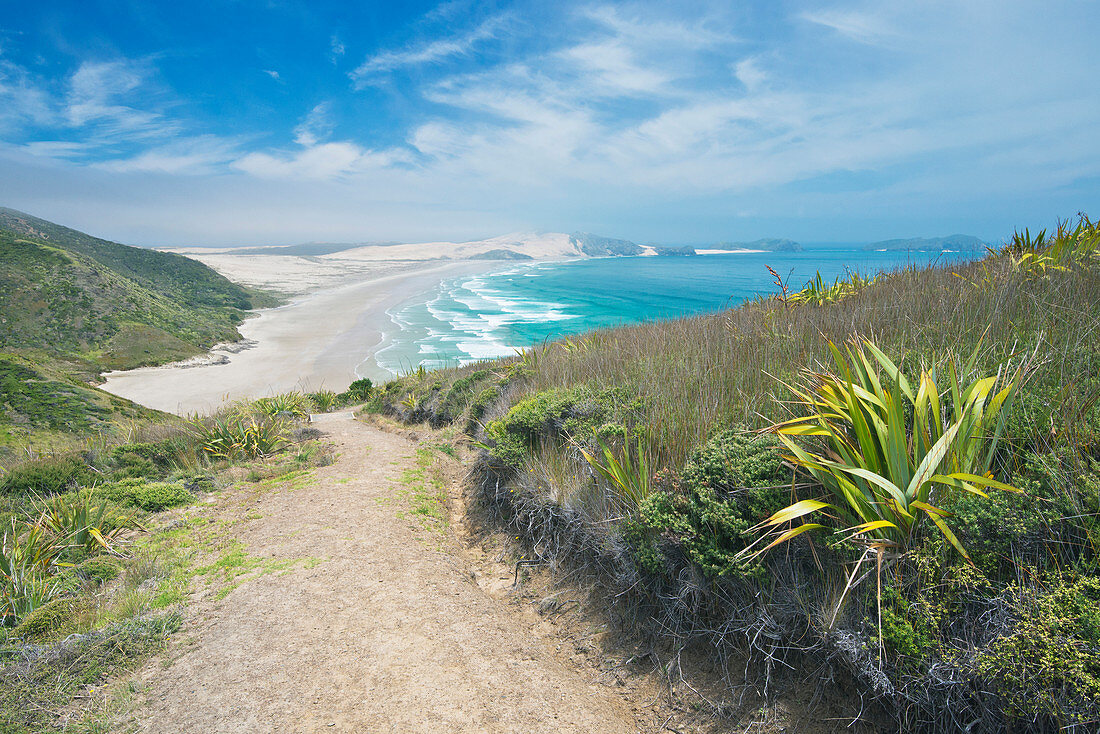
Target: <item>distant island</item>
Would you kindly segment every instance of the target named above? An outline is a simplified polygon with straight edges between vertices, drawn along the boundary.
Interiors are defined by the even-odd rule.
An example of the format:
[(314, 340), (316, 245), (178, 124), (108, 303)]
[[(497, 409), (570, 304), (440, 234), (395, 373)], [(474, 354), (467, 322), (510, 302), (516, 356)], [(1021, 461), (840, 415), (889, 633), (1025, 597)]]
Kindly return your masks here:
[(871, 243), (865, 246), (864, 250), (889, 251), (935, 251), (980, 252), (992, 247), (990, 244), (974, 236), (956, 234), (945, 237), (897, 239), (887, 240)]

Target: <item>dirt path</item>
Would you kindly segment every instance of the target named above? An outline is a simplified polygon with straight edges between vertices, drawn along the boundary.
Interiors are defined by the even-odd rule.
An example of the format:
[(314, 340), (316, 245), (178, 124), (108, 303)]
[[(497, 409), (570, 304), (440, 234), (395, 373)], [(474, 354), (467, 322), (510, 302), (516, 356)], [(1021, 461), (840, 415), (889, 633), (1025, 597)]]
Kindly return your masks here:
[(445, 534), (423, 530), (402, 514), (402, 472), (415, 469), (415, 444), (407, 439), (354, 421), (349, 414), (333, 414), (318, 425), (337, 446), (338, 462), (315, 470), (310, 481), (257, 494), (245, 504), (228, 491), (210, 512), (244, 544), (249, 556), (280, 561), (314, 559), (293, 564), (288, 572), (251, 575), (223, 598), (196, 601), (170, 653), (171, 664), (152, 666), (145, 672), (146, 705), (136, 713), (137, 730), (153, 732), (599, 732), (633, 732), (641, 730), (625, 701), (587, 672), (570, 665), (519, 611), (481, 589)]

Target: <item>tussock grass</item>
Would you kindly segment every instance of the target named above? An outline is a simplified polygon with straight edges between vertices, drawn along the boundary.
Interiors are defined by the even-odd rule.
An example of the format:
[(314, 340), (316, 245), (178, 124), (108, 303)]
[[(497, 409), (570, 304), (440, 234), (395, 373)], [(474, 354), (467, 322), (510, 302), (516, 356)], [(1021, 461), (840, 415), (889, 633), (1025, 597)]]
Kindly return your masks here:
[(997, 365), (1024, 351), (1038, 351), (1041, 363), (1034, 378), (1050, 384), (1074, 384), (1100, 372), (1100, 328), (1095, 305), (1100, 302), (1100, 275), (1094, 269), (1052, 273), (1040, 278), (1015, 270), (1008, 255), (998, 255), (979, 263), (959, 266), (912, 268), (889, 274), (843, 300), (819, 307), (789, 307), (776, 300), (761, 300), (721, 313), (595, 332), (584, 337), (585, 349), (567, 348), (563, 342), (536, 347), (538, 367), (519, 391), (523, 394), (583, 384), (627, 386), (644, 399), (654, 449), (662, 465), (681, 466), (690, 452), (720, 426), (740, 424), (762, 427), (768, 421), (786, 417), (788, 393), (780, 382), (793, 382), (800, 368), (824, 365), (829, 359), (828, 342), (841, 343), (857, 336), (868, 337), (909, 369), (942, 353), (970, 354), (986, 333), (977, 366), (995, 372)]

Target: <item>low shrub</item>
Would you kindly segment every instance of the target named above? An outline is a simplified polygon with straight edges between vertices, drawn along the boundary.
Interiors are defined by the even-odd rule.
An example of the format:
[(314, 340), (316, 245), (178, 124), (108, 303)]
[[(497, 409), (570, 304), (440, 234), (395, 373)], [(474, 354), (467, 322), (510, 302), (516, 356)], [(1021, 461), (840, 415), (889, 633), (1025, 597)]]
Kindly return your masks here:
[(240, 458), (262, 458), (278, 452), (285, 448), (287, 441), (287, 426), (281, 419), (267, 417), (259, 418), (241, 415), (230, 415), (203, 420), (197, 418), (191, 421), (192, 430), (204, 453), (213, 458), (229, 460)]
[(86, 559), (71, 569), (74, 574), (93, 582), (100, 583), (114, 579), (122, 572), (122, 563), (118, 557), (109, 555), (98, 555)]
[(13, 518), (0, 543), (0, 624), (17, 624), (28, 614), (54, 597), (58, 590), (58, 584), (47, 576), (61, 550), (55, 537), (42, 527), (19, 522)]
[(789, 497), (789, 470), (783, 467), (777, 443), (771, 436), (733, 429), (720, 432), (694, 452), (679, 475), (667, 472), (661, 475), (663, 487), (641, 504), (638, 524), (649, 533), (644, 537), (634, 528), (627, 528), (627, 540), (633, 542), (639, 562), (651, 572), (660, 568), (663, 562), (655, 554), (654, 536), (658, 536), (682, 549), (684, 555), (709, 576), (757, 573), (759, 568), (736, 558), (747, 544), (745, 531), (786, 504)]
[(156, 443), (139, 442), (122, 445), (112, 449), (109, 460), (113, 476), (118, 478), (137, 477), (150, 477), (161, 476), (169, 469), (171, 454), (168, 447), (164, 444)]
[(54, 536), (60, 551), (60, 556), (70, 561), (79, 560), (100, 550), (113, 551), (123, 528), (134, 526), (132, 517), (119, 514), (108, 499), (95, 497), (89, 492), (76, 492), (53, 497), (39, 507), (39, 516), (34, 525), (43, 529)]
[(342, 404), (348, 404), (367, 401), (371, 397), (373, 389), (372, 381), (367, 378), (361, 378), (352, 382), (347, 389), (339, 397)]
[(297, 390), (272, 396), (261, 398), (254, 401), (248, 406), (251, 410), (270, 418), (306, 418), (309, 414), (311, 405), (310, 398)]
[(466, 409), (474, 396), (478, 384), (491, 377), (491, 371), (484, 369), (477, 370), (455, 380), (445, 394), (436, 412), (436, 423), (452, 421)]
[[(180, 628), (184, 616), (178, 609), (156, 615), (149, 615), (111, 624), (104, 628), (43, 645), (35, 645), (24, 650), (27, 654), (20, 664), (0, 665), (0, 732), (35, 732), (56, 730), (58, 723), (56, 713), (70, 704), (74, 694), (91, 686), (100, 684), (106, 677), (133, 666), (135, 662), (149, 653), (162, 648), (168, 636)], [(16, 655), (23, 651), (15, 648)]]
[(0, 479), (0, 494), (36, 494), (41, 495), (56, 494), (93, 481), (96, 475), (83, 460), (75, 456), (49, 456), (23, 463), (12, 470)]
[(96, 487), (93, 491), (95, 496), (105, 498), (125, 506), (133, 507), (152, 512), (157, 512), (170, 508), (185, 505), (193, 502), (195, 498), (181, 482), (150, 482), (142, 479), (132, 478)]
[(1081, 457), (1064, 448), (1044, 454), (1026, 453), (1022, 459), (1022, 465), (1013, 477), (1013, 482), (1023, 493), (993, 493), (988, 499), (965, 494), (954, 499), (947, 507), (953, 514), (947, 521), (971, 553), (973, 561), (991, 578), (1015, 578), (1017, 566), (1022, 563), (1035, 568), (1055, 568), (1074, 565), (1080, 557), (1090, 555), (1100, 536), (1100, 462), (1087, 457)]
[(77, 625), (79, 615), (87, 608), (86, 602), (72, 598), (60, 598), (48, 602), (38, 607), (28, 614), (24, 618), (13, 631), (14, 636), (32, 640), (43, 640), (73, 631)]
[(503, 467), (518, 469), (529, 454), (542, 441), (560, 442), (572, 440), (591, 445), (597, 437), (599, 428), (608, 423), (616, 423), (628, 428), (634, 425), (642, 407), (642, 401), (621, 388), (599, 389), (587, 386), (568, 389), (553, 389), (533, 394), (521, 400), (503, 417), (490, 423), (486, 430), (490, 454)]
[(978, 658), (976, 667), (1006, 704), (1009, 715), (1034, 722), (1050, 721), (1067, 728), (1085, 723), (1100, 711), (1100, 578), (1081, 577), (1072, 580), (1060, 578), (1048, 588), (1031, 590), (1016, 588), (1012, 600), (1017, 617), (1009, 632), (993, 642)]

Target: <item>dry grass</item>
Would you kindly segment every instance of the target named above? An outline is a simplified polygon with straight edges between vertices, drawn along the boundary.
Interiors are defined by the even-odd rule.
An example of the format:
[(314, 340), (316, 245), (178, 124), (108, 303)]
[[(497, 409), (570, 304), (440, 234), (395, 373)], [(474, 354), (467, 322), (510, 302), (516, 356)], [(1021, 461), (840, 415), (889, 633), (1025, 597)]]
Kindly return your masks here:
[(628, 386), (646, 399), (655, 451), (664, 465), (680, 466), (690, 451), (719, 426), (735, 423), (755, 425), (784, 416), (787, 393), (780, 381), (791, 381), (799, 369), (828, 361), (827, 343), (859, 336), (871, 337), (895, 359), (903, 357), (909, 369), (939, 353), (969, 354), (985, 333), (979, 368), (993, 371), (1013, 354), (1038, 347), (1042, 365), (1036, 379), (1064, 385), (1100, 371), (1100, 352), (1096, 349), (1100, 328), (1100, 275), (1094, 268), (1050, 272), (1040, 277), (1014, 270), (1009, 256), (995, 256), (974, 264), (952, 267), (912, 268), (891, 274), (844, 300), (823, 306), (787, 306), (777, 300), (756, 301), (723, 313), (595, 332), (568, 344), (556, 343), (537, 348), (533, 376), (523, 387), (524, 393), (588, 383)]

